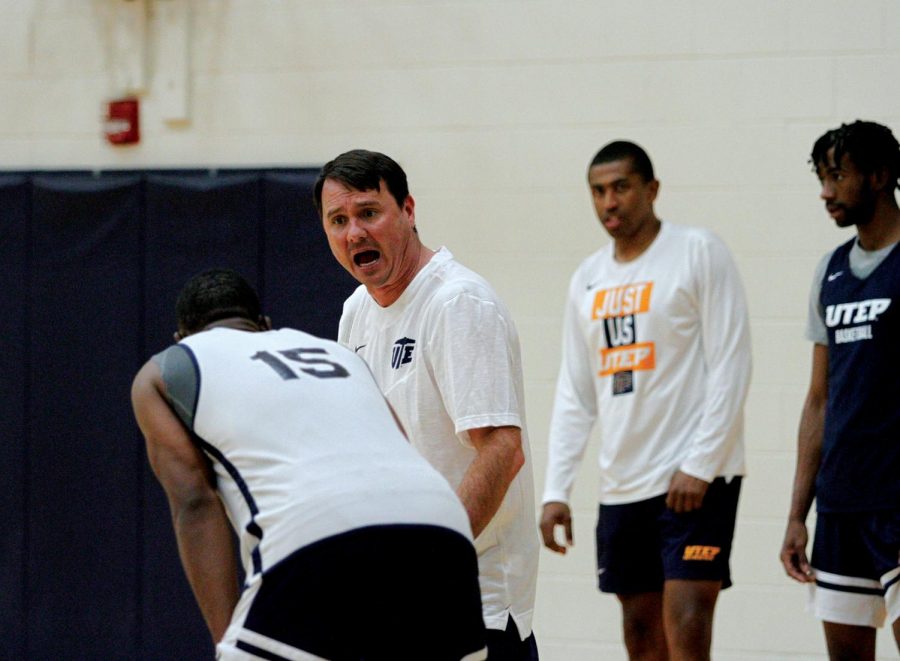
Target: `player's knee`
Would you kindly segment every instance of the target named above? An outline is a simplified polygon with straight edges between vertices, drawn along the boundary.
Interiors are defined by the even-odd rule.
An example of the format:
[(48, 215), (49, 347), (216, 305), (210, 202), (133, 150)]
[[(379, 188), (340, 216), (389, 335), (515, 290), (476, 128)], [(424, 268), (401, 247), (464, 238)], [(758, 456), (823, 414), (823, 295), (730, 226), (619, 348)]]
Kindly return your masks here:
[(658, 627), (655, 621), (649, 618), (630, 617), (624, 620), (624, 632), (627, 639), (647, 639), (655, 637)]
[(702, 627), (707, 626), (711, 623), (714, 609), (714, 604), (699, 600), (686, 600), (667, 607), (668, 618), (672, 623), (681, 626), (688, 627), (697, 626)]
[(706, 585), (701, 582), (680, 581), (667, 583), (664, 601), (664, 610), (667, 626), (674, 625), (681, 627), (697, 627), (701, 629), (711, 627), (714, 612), (719, 592), (718, 585)]
[[(667, 604), (666, 613), (666, 634), (670, 647), (675, 650), (688, 650), (697, 655), (708, 653), (711, 642), (712, 634), (713, 612), (715, 603), (702, 599), (686, 599), (673, 604)], [(692, 656), (692, 658), (705, 658), (700, 656)]]
[(644, 616), (632, 616), (623, 618), (623, 631), (625, 644), (629, 654), (629, 659), (654, 659), (656, 654), (665, 649), (665, 638), (661, 623), (656, 617)]

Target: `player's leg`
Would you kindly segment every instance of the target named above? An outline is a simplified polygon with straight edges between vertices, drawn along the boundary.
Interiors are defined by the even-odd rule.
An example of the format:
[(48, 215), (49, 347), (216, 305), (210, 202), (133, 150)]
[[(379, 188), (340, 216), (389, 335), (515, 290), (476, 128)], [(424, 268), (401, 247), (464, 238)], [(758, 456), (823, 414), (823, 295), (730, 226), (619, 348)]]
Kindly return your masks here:
[(667, 580), (664, 589), (664, 621), (670, 661), (707, 661), (710, 657), (714, 611), (722, 581), (700, 580)]
[(827, 648), (830, 661), (874, 661), (875, 657), (876, 629), (873, 627), (843, 624), (828, 622), (823, 622)]
[(623, 619), (623, 637), (630, 661), (667, 661), (668, 657), (663, 621), (661, 592), (647, 592), (649, 593), (625, 594), (616, 595), (622, 605)]
[(649, 500), (619, 505), (601, 505), (596, 530), (598, 581), (601, 592), (615, 593), (622, 607), (624, 641), (630, 661), (667, 661), (662, 609), (663, 576), (658, 522), (660, 513), (664, 507), (664, 495)]
[(719, 592), (731, 585), (729, 564), (741, 483), (741, 479), (737, 477), (730, 480), (718, 478), (710, 485), (700, 509), (685, 513), (676, 513), (667, 508), (661, 515), (662, 545), (662, 559), (665, 577), (665, 586), (663, 594), (663, 612), (669, 656), (672, 661), (709, 659), (711, 644), (714, 612)]

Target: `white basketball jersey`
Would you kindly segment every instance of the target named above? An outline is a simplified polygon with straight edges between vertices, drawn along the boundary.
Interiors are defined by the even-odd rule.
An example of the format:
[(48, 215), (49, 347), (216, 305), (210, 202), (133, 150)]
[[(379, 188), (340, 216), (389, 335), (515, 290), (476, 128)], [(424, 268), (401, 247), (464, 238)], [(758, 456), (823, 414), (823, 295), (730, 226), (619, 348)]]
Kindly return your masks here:
[(466, 512), (446, 481), (407, 443), (364, 361), (339, 344), (291, 329), (263, 332), (216, 328), (190, 336), (158, 356), (172, 405), (214, 464), (218, 489), (234, 527), (240, 536), (242, 558), (248, 578), (262, 572), (297, 549), (324, 538), (364, 526), (387, 524), (431, 524), (453, 529), (472, 539)]

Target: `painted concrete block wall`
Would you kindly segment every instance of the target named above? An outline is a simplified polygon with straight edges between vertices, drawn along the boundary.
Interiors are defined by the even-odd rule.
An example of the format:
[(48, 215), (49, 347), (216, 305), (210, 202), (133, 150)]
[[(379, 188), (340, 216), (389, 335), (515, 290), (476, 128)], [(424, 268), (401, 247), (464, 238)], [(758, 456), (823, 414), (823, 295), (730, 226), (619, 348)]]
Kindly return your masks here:
[[(407, 168), (423, 237), (430, 246), (445, 245), (495, 284), (516, 316), (524, 352), (529, 419), (538, 491), (543, 484), (548, 422), (559, 355), (560, 316), (568, 277), (581, 259), (604, 243), (585, 185), (585, 167), (595, 151), (610, 139), (629, 138), (648, 148), (662, 184), (657, 210), (666, 219), (711, 227), (731, 246), (744, 279), (751, 310), (755, 367), (746, 416), (749, 472), (740, 511), (733, 565), (736, 586), (721, 597), (715, 632), (715, 658), (728, 661), (824, 659), (820, 627), (804, 611), (805, 589), (786, 580), (777, 561), (792, 476), (796, 427), (808, 376), (810, 347), (801, 335), (812, 268), (823, 253), (850, 235), (835, 229), (824, 212), (807, 160), (811, 144), (825, 129), (858, 117), (882, 121), (900, 132), (900, 4), (894, 0), (792, 0), (593, 1), (565, 0), (143, 0), (147, 14), (141, 145), (113, 148), (101, 139), (102, 101), (124, 92), (121, 65), (141, 55), (129, 51), (128, 31), (115, 17), (125, 0), (0, 0), (0, 168), (273, 165), (315, 165), (356, 146), (386, 151)], [(577, 545), (566, 558), (542, 554), (536, 625), (544, 660), (623, 659), (617, 602), (594, 590), (595, 440), (582, 467), (574, 496)], [(167, 42), (159, 16), (163, 3), (185, 3), (190, 11), (188, 121), (169, 123), (163, 116), (166, 77), (156, 45)], [(891, 638), (882, 632), (879, 658), (897, 658)]]

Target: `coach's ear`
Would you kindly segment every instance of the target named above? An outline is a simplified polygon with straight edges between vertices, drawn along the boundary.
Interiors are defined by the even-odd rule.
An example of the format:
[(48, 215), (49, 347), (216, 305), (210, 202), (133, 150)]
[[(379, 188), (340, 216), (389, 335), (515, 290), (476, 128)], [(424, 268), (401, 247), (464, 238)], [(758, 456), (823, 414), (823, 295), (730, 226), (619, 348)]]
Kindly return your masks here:
[(176, 330), (173, 334), (173, 338), (176, 343), (180, 341), (183, 337), (181, 333), (179, 333), (181, 332)]
[(272, 330), (272, 325), (270, 316), (264, 315), (260, 315), (258, 322), (257, 322), (259, 326), (261, 331), (265, 331)]

